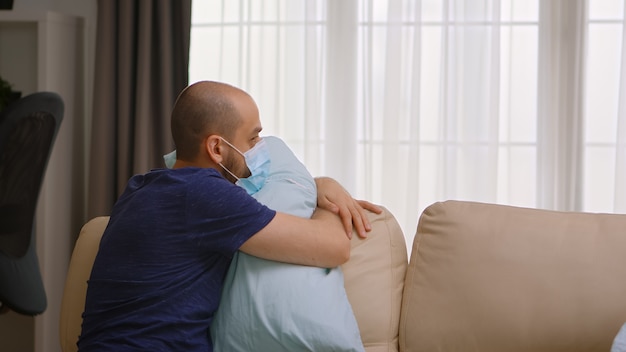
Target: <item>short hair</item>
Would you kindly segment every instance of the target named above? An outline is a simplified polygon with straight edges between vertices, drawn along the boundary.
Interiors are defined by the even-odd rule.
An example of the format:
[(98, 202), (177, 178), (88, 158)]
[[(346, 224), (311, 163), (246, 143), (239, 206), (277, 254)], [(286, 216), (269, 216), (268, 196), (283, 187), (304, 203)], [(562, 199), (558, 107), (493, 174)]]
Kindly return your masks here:
[(205, 138), (212, 134), (217, 134), (231, 140), (241, 120), (240, 115), (233, 102), (232, 97), (236, 94), (248, 94), (237, 88), (224, 83), (209, 81), (202, 81), (193, 84), (184, 89), (179, 95), (175, 103), (171, 116), (171, 132), (176, 147), (178, 159), (189, 161), (194, 159), (198, 156)]

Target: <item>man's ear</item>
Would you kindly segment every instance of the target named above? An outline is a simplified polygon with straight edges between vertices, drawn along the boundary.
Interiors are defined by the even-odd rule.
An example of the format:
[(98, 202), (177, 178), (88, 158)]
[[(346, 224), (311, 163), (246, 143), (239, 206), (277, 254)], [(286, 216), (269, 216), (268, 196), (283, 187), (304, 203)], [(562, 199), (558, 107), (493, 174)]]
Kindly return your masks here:
[(205, 141), (205, 150), (207, 154), (212, 161), (217, 164), (221, 163), (223, 160), (222, 148), (224, 143), (221, 143), (222, 141), (220, 137), (216, 135), (209, 135)]

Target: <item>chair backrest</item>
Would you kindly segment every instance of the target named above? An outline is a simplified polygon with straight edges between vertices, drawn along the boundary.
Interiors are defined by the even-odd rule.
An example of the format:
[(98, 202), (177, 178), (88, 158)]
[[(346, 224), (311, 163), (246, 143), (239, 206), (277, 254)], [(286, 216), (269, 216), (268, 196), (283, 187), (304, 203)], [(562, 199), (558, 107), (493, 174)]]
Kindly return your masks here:
[(21, 314), (34, 315), (42, 313), (46, 309), (47, 303), (34, 244), (34, 220), (37, 201), (50, 154), (63, 117), (64, 109), (63, 101), (58, 94), (49, 92), (39, 92), (27, 96), (13, 103), (0, 113), (0, 302), (5, 306)]
[(63, 352), (73, 352), (77, 351), (77, 341), (81, 331), (82, 319), (86, 296), (87, 284), (95, 258), (99, 248), (100, 240), (110, 218), (105, 216), (92, 219), (83, 226), (74, 248), (70, 262), (67, 275), (63, 294), (60, 317), (60, 335), (61, 347)]

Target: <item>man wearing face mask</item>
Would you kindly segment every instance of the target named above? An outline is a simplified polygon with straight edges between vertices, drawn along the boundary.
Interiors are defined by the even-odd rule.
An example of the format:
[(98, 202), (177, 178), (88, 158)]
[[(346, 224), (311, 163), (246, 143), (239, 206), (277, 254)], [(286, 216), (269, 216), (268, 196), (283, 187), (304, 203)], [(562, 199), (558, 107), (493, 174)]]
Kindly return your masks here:
[(247, 193), (262, 186), (268, 162), (265, 147), (259, 136), (261, 128), (257, 106), (248, 94), (237, 88), (219, 82), (200, 82), (187, 87), (179, 96), (172, 113), (172, 134), (177, 150), (177, 159), (172, 169), (159, 169), (130, 179), (124, 192), (115, 204), (89, 279), (82, 329), (78, 344), (80, 351), (213, 351), (208, 331), (219, 302), (223, 281), (232, 257), (237, 250), (266, 259), (297, 264), (334, 268), (348, 260), (352, 225), (362, 237), (370, 228), (364, 210), (380, 212), (379, 208), (367, 202), (354, 200), (335, 180), (324, 178), (316, 179), (319, 207), (310, 220), (273, 211), (258, 202)]

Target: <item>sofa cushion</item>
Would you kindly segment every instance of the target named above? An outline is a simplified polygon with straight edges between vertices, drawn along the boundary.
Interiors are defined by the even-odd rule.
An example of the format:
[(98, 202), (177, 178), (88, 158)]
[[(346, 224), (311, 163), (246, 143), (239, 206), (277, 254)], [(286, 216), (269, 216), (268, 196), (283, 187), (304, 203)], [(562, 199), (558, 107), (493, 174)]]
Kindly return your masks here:
[(369, 219), (372, 225), (372, 229), (366, 240), (354, 235), (351, 242), (351, 256), (349, 261), (342, 266), (346, 291), (361, 332), (361, 339), (367, 352), (398, 351), (398, 327), (404, 283), (407, 265), (407, 248), (403, 233), (395, 218), (387, 209), (383, 208), (383, 214), (369, 213)]
[(405, 287), (400, 327), (400, 349), (406, 351), (551, 351), (608, 351), (615, 336), (626, 319), (626, 215), (619, 215), (560, 212), (467, 202), (448, 201), (431, 205), (422, 213), (413, 246)]

